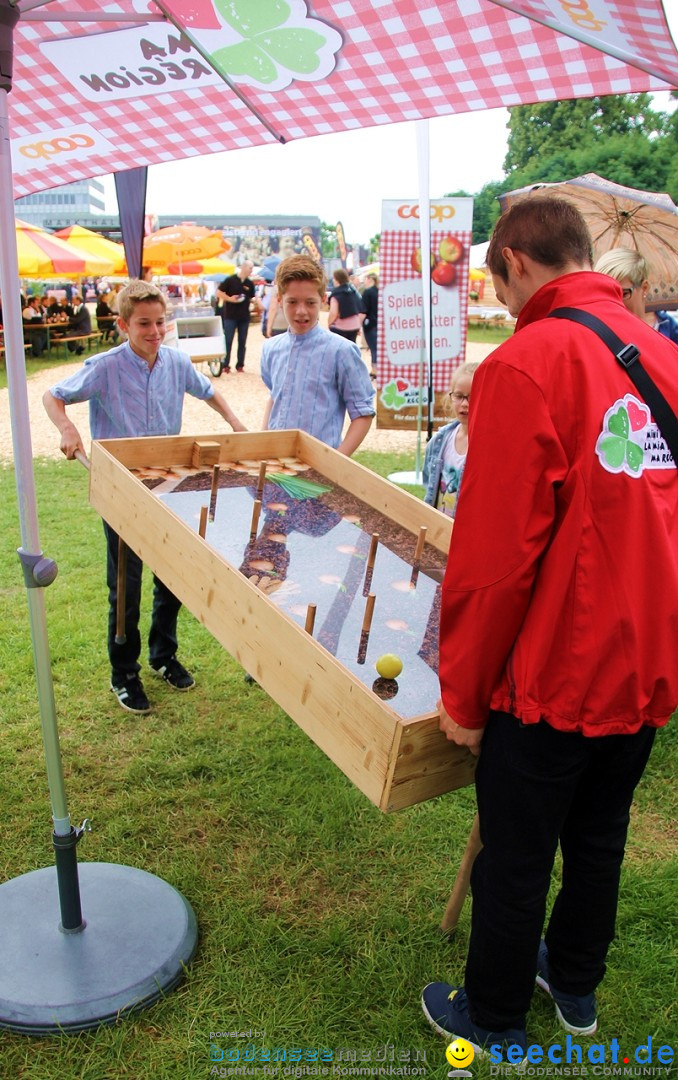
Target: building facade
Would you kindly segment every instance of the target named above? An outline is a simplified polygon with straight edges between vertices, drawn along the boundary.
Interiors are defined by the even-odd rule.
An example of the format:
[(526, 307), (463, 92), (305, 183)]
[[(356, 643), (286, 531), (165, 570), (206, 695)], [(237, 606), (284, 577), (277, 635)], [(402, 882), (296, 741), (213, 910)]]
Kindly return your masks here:
[(98, 217), (105, 211), (104, 186), (99, 180), (89, 179), (32, 194), (15, 200), (15, 215), (30, 224), (49, 229), (55, 228), (49, 222), (56, 217), (65, 223), (58, 228), (77, 223), (83, 223), (82, 217)]

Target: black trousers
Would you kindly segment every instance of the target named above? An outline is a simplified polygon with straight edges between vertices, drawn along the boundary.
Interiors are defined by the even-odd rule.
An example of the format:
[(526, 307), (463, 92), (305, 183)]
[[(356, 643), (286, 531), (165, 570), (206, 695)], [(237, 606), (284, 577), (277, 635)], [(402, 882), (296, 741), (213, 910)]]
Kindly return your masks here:
[(355, 343), (357, 340), (359, 330), (349, 330), (339, 329), (333, 326), (329, 327), (330, 331), (346, 339)]
[(370, 352), (372, 370), (375, 371), (377, 363), (377, 347), (378, 329), (377, 325), (372, 325), (366, 328), (363, 325), (363, 333)]
[(224, 330), (226, 354), (224, 367), (228, 368), (230, 364), (231, 351), (236, 331), (238, 336), (237, 349), (237, 360), (236, 365), (237, 369), (242, 370), (245, 363), (246, 343), (249, 326), (249, 318), (241, 319), (224, 318), (222, 321)]
[(656, 729), (644, 727), (636, 734), (588, 738), (576, 733), (563, 733), (544, 723), (525, 725), (509, 714), (491, 713), (475, 775), (482, 847), (472, 870), (472, 926), (465, 978), (472, 1020), (492, 1032), (524, 1027), (534, 986), (537, 952), (544, 925), (547, 895), (558, 842), (562, 853), (562, 882), (544, 935), (549, 951), (549, 976), (557, 990), (578, 995), (592, 993), (604, 976), (607, 950), (614, 936), (619, 883), (633, 793), (648, 761)]
[[(140, 607), (143, 564), (133, 551), (128, 548), (125, 599), (125, 644), (116, 644), (117, 590), (117, 577), (119, 542), (118, 534), (105, 521), (103, 525), (107, 543), (107, 581), (109, 592), (108, 647), (113, 683), (140, 671), (139, 657), (141, 652), (141, 639), (139, 629)], [(151, 624), (149, 634), (149, 661), (154, 666), (160, 666), (176, 654), (177, 646), (177, 618), (181, 603), (155, 575)]]

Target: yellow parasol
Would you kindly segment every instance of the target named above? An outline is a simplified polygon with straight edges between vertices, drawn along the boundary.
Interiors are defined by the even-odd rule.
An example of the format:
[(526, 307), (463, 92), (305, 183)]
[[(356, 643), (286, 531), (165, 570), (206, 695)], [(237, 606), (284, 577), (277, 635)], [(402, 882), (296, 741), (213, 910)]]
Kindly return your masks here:
[(159, 271), (165, 270), (171, 266), (177, 267), (180, 275), (186, 275), (185, 265), (211, 258), (231, 250), (232, 245), (224, 239), (220, 232), (189, 224), (181, 224), (158, 230), (145, 238), (143, 252), (143, 263)]
[(104, 275), (110, 272), (114, 264), (112, 260), (93, 255), (65, 242), (47, 231), (17, 219), (16, 224), (16, 233), (19, 275), (26, 278), (51, 278), (80, 277), (92, 275)]
[(118, 274), (127, 274), (127, 269), (123, 245), (115, 242), (91, 230), (76, 224), (55, 232), (54, 235), (73, 246), (92, 255), (114, 261), (114, 267), (107, 273)]

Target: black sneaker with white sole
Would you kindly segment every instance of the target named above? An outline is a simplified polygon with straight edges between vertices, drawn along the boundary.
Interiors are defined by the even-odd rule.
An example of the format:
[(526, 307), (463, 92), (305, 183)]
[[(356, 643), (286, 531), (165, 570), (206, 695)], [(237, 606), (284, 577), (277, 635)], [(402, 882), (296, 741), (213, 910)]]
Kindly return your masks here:
[(174, 656), (158, 667), (151, 665), (153, 671), (165, 680), (173, 689), (181, 691), (187, 691), (195, 686), (195, 681), (192, 676)]
[(562, 1028), (569, 1033), (584, 1036), (593, 1035), (597, 1029), (597, 1007), (594, 992), (581, 996), (564, 993), (555, 988), (550, 979), (548, 960), (548, 950), (546, 944), (542, 939), (539, 947), (536, 980), (537, 985), (553, 999), (558, 1019)]
[(115, 695), (122, 708), (132, 713), (145, 714), (151, 712), (151, 707), (138, 674), (129, 674), (126, 678), (113, 678), (110, 688)]

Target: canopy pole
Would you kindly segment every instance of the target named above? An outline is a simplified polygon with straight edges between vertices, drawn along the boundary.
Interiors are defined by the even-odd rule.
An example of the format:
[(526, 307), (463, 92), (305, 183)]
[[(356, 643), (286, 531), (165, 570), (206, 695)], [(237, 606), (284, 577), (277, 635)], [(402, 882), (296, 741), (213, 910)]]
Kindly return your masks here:
[[(431, 439), (433, 423), (433, 359), (431, 326), (432, 322), (431, 236), (430, 181), (430, 166), (429, 119), (417, 120), (418, 167), (419, 175), (419, 208), (420, 238), (422, 257), (422, 308), (424, 333), (423, 337), (421, 366), (426, 365), (427, 379), (427, 441)], [(421, 444), (421, 397), (424, 381), (420, 378), (419, 440)]]
[[(82, 1030), (117, 1021), (121, 1015), (152, 1003), (180, 982), (197, 946), (197, 925), (192, 909), (184, 897), (164, 881), (137, 869), (112, 864), (86, 863), (78, 870), (76, 848), (86, 826), (72, 828), (68, 814), (58, 736), (43, 589), (56, 578), (57, 566), (40, 552), (20, 301), (8, 111), (12, 71), (12, 32), (20, 13), (6, 0), (0, 0), (0, 288), (2, 292), (7, 376), (22, 547), (18, 551), (27, 592), (36, 680), (53, 822), (55, 864), (0, 883), (0, 1028), (31, 1035)], [(81, 881), (90, 913), (91, 927), (82, 918)], [(57, 883), (61, 921), (57, 925), (53, 885)]]
[[(431, 342), (431, 265), (429, 167), (429, 130), (427, 118), (416, 121), (419, 196), (418, 203), (421, 257), (423, 335), (421, 339), (418, 372), (417, 437), (414, 472), (398, 472), (389, 474), (388, 479), (396, 483), (411, 486), (421, 485), (423, 481), (422, 470), (422, 443), (424, 372), (426, 366), (428, 371), (427, 388), (429, 402), (428, 415), (432, 417), (430, 401), (433, 380)], [(429, 439), (432, 424), (429, 418)]]
[(48, 641), (44, 590), (57, 576), (57, 564), (43, 556), (40, 546), (34, 478), (19, 286), (19, 275), (12, 193), (13, 189), (8, 118), (8, 89), (3, 86), (0, 90), (0, 289), (3, 299), (5, 351), (17, 494), (22, 545), (18, 550), (26, 587), (36, 682), (52, 816), (62, 928), (71, 933), (83, 928), (75, 847), (80, 835), (72, 827), (67, 807)]

